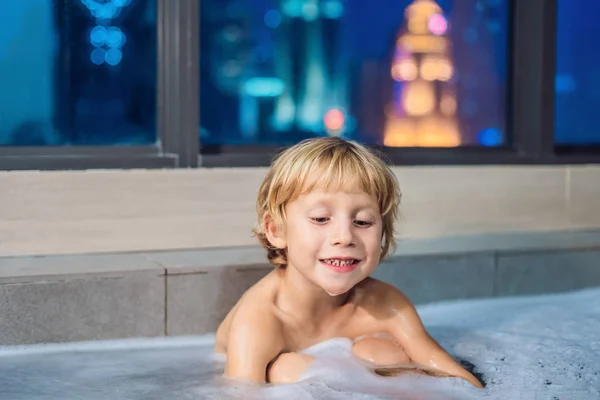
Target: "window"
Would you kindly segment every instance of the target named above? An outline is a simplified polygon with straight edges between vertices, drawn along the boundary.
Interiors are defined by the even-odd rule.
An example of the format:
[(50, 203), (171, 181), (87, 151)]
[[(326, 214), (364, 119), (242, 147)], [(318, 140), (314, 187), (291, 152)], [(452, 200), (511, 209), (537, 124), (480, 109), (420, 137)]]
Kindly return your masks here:
[(506, 114), (509, 23), (509, 0), (282, 0), (202, 0), (200, 13), (201, 25), (201, 102), (200, 113), (202, 145), (237, 145), (250, 144), (287, 145), (308, 137), (327, 135), (342, 135), (368, 144), (401, 147), (503, 146), (508, 144)]
[(0, 2), (2, 21), (0, 25), (0, 92), (0, 146), (115, 145), (142, 145), (156, 142), (156, 91), (157, 87), (156, 0), (19, 0)]
[(579, 0), (575, 1), (558, 0), (558, 11), (555, 101), (556, 106), (555, 117), (555, 143), (559, 145), (600, 145), (599, 113), (600, 105), (600, 93), (597, 89), (600, 85), (600, 57), (597, 51), (600, 29), (595, 17), (600, 11), (600, 2), (593, 0)]
[(600, 7), (594, 0), (243, 0), (0, 0), (0, 170), (37, 169), (138, 168), (242, 166), (266, 166), (281, 148), (312, 136), (337, 135), (357, 140), (384, 152), (391, 162), (402, 165), (591, 163), (600, 160), (600, 133), (595, 127), (595, 110), (600, 98), (594, 89), (600, 75), (594, 66), (595, 42), (600, 32), (591, 18)]

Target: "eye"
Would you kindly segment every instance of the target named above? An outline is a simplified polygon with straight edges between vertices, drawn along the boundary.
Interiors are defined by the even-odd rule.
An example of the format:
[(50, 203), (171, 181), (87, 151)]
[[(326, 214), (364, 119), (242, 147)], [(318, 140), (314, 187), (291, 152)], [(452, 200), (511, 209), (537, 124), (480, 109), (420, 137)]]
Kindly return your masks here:
[(310, 219), (312, 220), (312, 221), (318, 224), (323, 224), (329, 221), (329, 218), (327, 217), (315, 217)]
[(371, 222), (360, 220), (355, 220), (354, 222), (357, 226), (362, 227), (369, 227), (373, 225), (373, 223)]

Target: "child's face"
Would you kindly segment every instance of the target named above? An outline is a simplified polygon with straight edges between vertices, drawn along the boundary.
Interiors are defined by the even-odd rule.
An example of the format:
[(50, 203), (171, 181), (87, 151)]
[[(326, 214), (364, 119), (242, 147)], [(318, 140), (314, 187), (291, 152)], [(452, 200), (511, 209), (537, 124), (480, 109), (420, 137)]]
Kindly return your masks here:
[(354, 192), (314, 190), (289, 203), (286, 208), (286, 220), (284, 238), (287, 248), (288, 268), (295, 268), (307, 279), (331, 295), (339, 295), (345, 293), (358, 283), (371, 274), (378, 264), (381, 253), (382, 229), (382, 220), (377, 201), (370, 195), (361, 191)]

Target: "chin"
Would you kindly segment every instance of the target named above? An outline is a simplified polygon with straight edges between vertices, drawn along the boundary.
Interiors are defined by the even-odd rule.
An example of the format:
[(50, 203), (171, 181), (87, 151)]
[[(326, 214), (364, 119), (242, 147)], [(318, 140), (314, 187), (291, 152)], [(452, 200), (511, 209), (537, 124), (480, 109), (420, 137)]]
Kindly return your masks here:
[(329, 295), (332, 297), (340, 296), (345, 294), (352, 289), (355, 285), (346, 285), (348, 286), (338, 287), (332, 287), (322, 286), (323, 290)]
[(334, 292), (334, 293), (327, 291), (327, 294), (332, 297), (337, 297), (345, 294), (346, 292), (347, 294), (347, 291), (339, 292)]

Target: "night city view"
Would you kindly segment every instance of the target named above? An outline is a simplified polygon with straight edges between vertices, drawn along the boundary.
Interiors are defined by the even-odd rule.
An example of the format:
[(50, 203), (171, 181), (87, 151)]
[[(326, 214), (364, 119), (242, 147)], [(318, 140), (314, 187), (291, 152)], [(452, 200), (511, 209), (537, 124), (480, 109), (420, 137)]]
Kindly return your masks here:
[[(307, 137), (334, 135), (355, 139), (363, 143), (399, 147), (509, 146), (511, 142), (508, 126), (510, 78), (510, 0), (382, 0), (375, 3), (365, 0), (202, 0), (199, 7), (200, 33), (200, 125), (197, 138), (204, 144), (291, 144)], [(0, 99), (0, 145), (138, 145), (156, 142), (157, 30), (156, 0), (25, 0), (1, 2), (0, 15), (11, 15), (0, 28), (0, 77), (3, 89)], [(600, 4), (594, 0), (558, 1), (558, 21), (555, 93), (555, 143), (580, 145), (600, 143), (600, 135), (595, 129), (595, 112), (599, 99), (595, 90), (600, 71), (593, 60), (600, 30), (592, 19)]]

